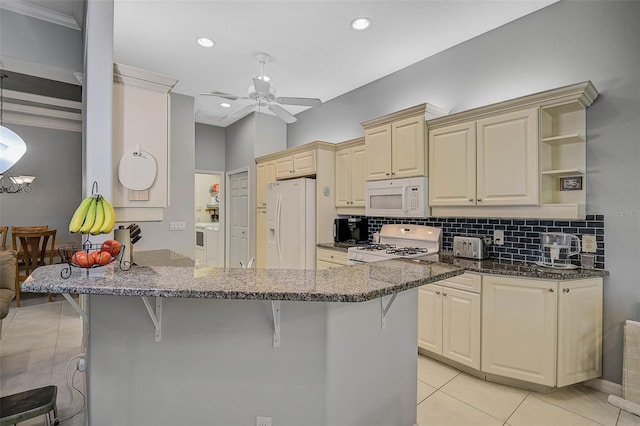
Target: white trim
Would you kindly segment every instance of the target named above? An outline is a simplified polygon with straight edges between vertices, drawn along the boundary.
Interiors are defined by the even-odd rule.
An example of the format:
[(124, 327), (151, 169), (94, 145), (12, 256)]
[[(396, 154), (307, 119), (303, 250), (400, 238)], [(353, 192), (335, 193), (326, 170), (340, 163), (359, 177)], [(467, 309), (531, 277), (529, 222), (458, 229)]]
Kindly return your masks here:
[(0, 59), (4, 70), (10, 71), (41, 78), (68, 83), (68, 84), (79, 85), (78, 80), (75, 74), (83, 70), (65, 69), (23, 60), (4, 55), (0, 55)]
[(5, 89), (3, 92), (3, 98), (5, 103), (7, 103), (7, 99), (12, 99), (29, 102), (60, 107), (81, 110), (82, 108), (82, 102), (52, 97)]
[(82, 132), (82, 121), (72, 121), (41, 116), (35, 116), (27, 114), (12, 114), (4, 112), (3, 117), (3, 122), (5, 123), (43, 128), (76, 132)]
[(594, 379), (586, 381), (582, 384), (585, 386), (594, 389), (607, 394), (618, 396), (622, 396), (622, 385), (609, 381), (602, 379)]
[(58, 25), (64, 26), (79, 31), (82, 29), (73, 17), (60, 12), (22, 1), (16, 0), (3, 0), (0, 4), (2, 8), (10, 11), (42, 20)]
[(9, 110), (12, 114), (17, 115), (26, 114), (38, 116), (75, 121), (82, 122), (82, 114), (79, 112), (72, 112), (68, 111), (21, 104), (11, 103), (5, 103), (3, 112), (7, 113)]

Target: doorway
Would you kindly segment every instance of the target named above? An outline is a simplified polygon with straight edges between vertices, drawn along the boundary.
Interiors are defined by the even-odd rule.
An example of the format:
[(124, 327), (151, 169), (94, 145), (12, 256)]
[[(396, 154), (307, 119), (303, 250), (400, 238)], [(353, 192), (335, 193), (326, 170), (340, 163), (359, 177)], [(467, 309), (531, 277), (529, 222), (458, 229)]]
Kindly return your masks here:
[(223, 267), (225, 263), (224, 212), (224, 172), (216, 171), (196, 170), (194, 177), (194, 196), (195, 204), (194, 208), (195, 220), (195, 259), (200, 266), (215, 267)]
[(248, 170), (242, 169), (234, 171), (228, 173), (227, 178), (229, 190), (229, 232), (227, 258), (226, 267), (240, 267), (241, 263), (247, 265), (249, 258), (249, 185)]

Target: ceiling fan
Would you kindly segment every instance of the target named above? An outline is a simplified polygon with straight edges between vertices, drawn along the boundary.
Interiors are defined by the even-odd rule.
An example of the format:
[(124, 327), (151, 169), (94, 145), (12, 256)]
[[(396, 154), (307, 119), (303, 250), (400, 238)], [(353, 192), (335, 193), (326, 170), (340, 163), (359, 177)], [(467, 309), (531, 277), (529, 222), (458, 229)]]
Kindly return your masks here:
[(253, 83), (249, 87), (248, 92), (248, 96), (239, 96), (214, 90), (206, 93), (199, 93), (199, 95), (214, 96), (233, 101), (240, 99), (249, 99), (254, 102), (230, 113), (220, 119), (221, 122), (224, 118), (241, 116), (257, 107), (266, 107), (281, 119), (287, 123), (297, 122), (297, 118), (279, 105), (290, 105), (314, 107), (318, 107), (322, 105), (322, 101), (317, 98), (287, 97), (276, 97), (275, 88), (271, 86), (268, 80), (264, 73), (264, 64), (271, 60), (271, 56), (266, 53), (259, 53), (255, 56), (260, 66), (260, 76), (253, 78)]

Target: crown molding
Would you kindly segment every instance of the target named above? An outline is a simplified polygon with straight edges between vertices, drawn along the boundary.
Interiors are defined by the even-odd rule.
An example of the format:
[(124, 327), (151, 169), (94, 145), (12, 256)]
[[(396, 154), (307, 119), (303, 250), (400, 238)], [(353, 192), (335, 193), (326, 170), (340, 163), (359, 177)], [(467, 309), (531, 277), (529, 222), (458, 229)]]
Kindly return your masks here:
[(2, 9), (5, 9), (17, 13), (69, 28), (80, 31), (81, 28), (75, 18), (66, 14), (40, 6), (23, 1), (17, 0), (3, 0), (0, 4)]
[(3, 100), (3, 123), (77, 132), (82, 132), (82, 103), (68, 100), (49, 97), (10, 90), (5, 90)]

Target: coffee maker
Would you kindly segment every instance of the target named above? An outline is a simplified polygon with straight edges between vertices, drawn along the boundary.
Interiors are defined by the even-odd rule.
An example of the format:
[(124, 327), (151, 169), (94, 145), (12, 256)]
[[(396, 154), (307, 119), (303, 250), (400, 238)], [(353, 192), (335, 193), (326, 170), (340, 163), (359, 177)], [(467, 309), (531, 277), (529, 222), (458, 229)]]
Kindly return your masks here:
[(342, 242), (357, 243), (369, 240), (368, 239), (368, 225), (366, 217), (352, 217), (348, 218), (336, 218), (334, 221), (334, 228), (333, 232), (334, 238), (334, 242)]

